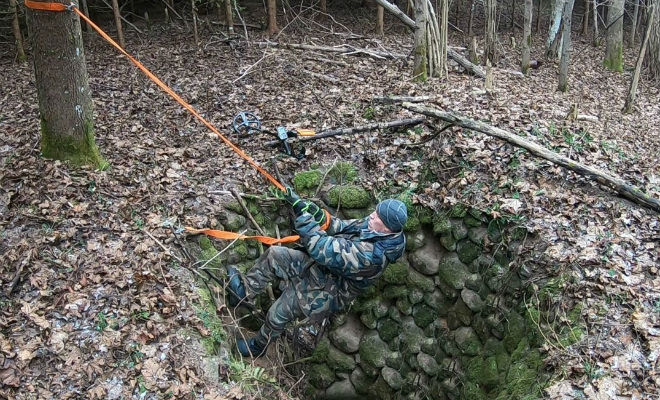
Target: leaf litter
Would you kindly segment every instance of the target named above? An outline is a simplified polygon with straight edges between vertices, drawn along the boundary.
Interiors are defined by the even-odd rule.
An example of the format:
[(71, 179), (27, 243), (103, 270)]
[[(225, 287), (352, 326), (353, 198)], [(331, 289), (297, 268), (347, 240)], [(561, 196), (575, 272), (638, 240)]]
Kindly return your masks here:
[[(202, 326), (192, 306), (198, 299), (190, 278), (174, 258), (179, 252), (164, 221), (204, 228), (212, 224), (221, 207), (212, 191), (238, 186), (242, 191), (259, 194), (266, 190), (264, 180), (110, 48), (97, 40), (87, 40), (86, 55), (94, 101), (97, 145), (111, 166), (105, 172), (40, 158), (38, 112), (33, 74), (30, 65), (6, 65), (1, 79), (3, 116), (0, 120), (0, 278), (4, 289), (20, 274), (13, 293), (0, 299), (0, 395), (15, 398), (141, 398), (149, 392), (181, 398), (250, 398), (239, 387), (207, 380), (183, 330)], [(588, 334), (565, 350), (547, 349), (547, 366), (558, 373), (546, 392), (548, 398), (637, 399), (659, 397), (658, 356), (660, 349), (660, 225), (658, 215), (616, 197), (606, 188), (493, 138), (460, 129), (451, 130), (418, 147), (410, 146), (432, 136), (437, 126), (430, 123), (422, 128), (399, 132), (373, 132), (306, 143), (307, 159), (298, 161), (279, 156), (275, 150), (263, 146), (264, 137), (232, 138), (263, 166), (276, 161), (286, 178), (313, 165), (330, 165), (338, 157), (358, 165), (363, 184), (380, 197), (415, 188), (415, 201), (438, 209), (464, 202), (497, 216), (514, 214), (523, 217), (526, 228), (544, 239), (546, 246), (534, 256), (538, 275), (570, 273), (557, 308), (580, 300)], [(152, 31), (148, 40), (129, 40), (129, 49), (225, 133), (234, 114), (247, 109), (260, 116), (267, 127), (282, 125), (321, 129), (351, 126), (413, 116), (399, 107), (373, 103), (374, 95), (436, 95), (433, 104), (520, 134), (562, 154), (617, 175), (660, 198), (660, 105), (658, 89), (646, 81), (641, 87), (634, 114), (620, 114), (631, 73), (616, 74), (601, 68), (601, 49), (576, 41), (567, 93), (556, 92), (556, 66), (550, 61), (524, 79), (503, 71), (517, 69), (520, 50), (509, 48), (495, 71), (495, 90), (487, 95), (480, 80), (465, 74), (453, 64), (448, 81), (413, 82), (410, 78), (411, 60), (383, 60), (248, 46), (243, 41), (229, 46), (208, 39), (198, 51), (184, 33)], [(294, 24), (279, 38), (294, 43), (343, 44), (345, 27), (308, 32)], [(367, 32), (357, 42), (398, 53), (410, 52), (412, 38), (395, 24), (384, 38)], [(581, 113), (599, 117), (596, 122), (565, 119), (576, 103)], [(331, 83), (300, 72), (305, 69), (340, 79)], [(634, 63), (634, 51), (626, 50), (626, 65)], [(449, 37), (452, 45), (463, 45), (463, 37)], [(540, 38), (531, 54), (543, 54)]]

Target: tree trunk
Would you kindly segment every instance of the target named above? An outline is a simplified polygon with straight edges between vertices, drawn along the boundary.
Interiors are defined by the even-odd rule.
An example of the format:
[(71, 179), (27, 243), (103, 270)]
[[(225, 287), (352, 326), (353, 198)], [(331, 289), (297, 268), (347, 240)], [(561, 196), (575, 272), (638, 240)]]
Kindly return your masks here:
[(537, 35), (540, 30), (541, 16), (542, 0), (538, 0), (537, 18), (536, 21), (535, 32)]
[(523, 39), (522, 42), (522, 55), (521, 70), (523, 74), (527, 74), (529, 68), (530, 62), (531, 31), (531, 27), (533, 14), (533, 0), (525, 0), (524, 9)]
[(440, 0), (439, 7), (439, 28), (438, 26), (439, 34), (439, 43), (438, 45), (439, 55), (438, 76), (442, 78), (447, 78), (448, 76), (447, 56), (448, 52), (448, 32), (449, 18), (448, 14), (449, 10), (449, 0)]
[(635, 47), (635, 43), (637, 30), (637, 24), (639, 12), (639, 4), (640, 0), (633, 0), (634, 2), (634, 11), (632, 21), (632, 25), (630, 41), (630, 47), (633, 48)]
[(233, 38), (235, 32), (234, 31), (233, 13), (232, 6), (232, 0), (224, 0), (223, 2), (225, 10), (224, 10), (226, 25), (227, 25), (228, 35)]
[(23, 41), (23, 37), (20, 28), (17, 6), (17, 0), (9, 0), (9, 13), (12, 14), (12, 27), (16, 45), (17, 56), (18, 62), (25, 62), (26, 58)]
[(428, 78), (428, 70), (426, 32), (427, 26), (425, 8), (425, 0), (415, 0), (414, 8), (415, 22), (416, 28), (414, 34), (414, 42), (415, 48), (414, 53), (413, 76), (415, 80), (424, 81)]
[[(81, 8), (82, 6), (82, 11), (85, 16), (89, 18), (89, 12), (87, 2), (87, 0), (81, 0), (80, 2)], [(91, 29), (90, 28), (86, 22), (83, 24), (85, 31), (89, 31)]]
[(474, 14), (477, 0), (472, 0), (471, 3), (469, 15), (468, 30), (468, 36), (470, 37), (474, 37), (474, 32), (473, 28), (474, 24)]
[(611, 70), (619, 72), (623, 72), (623, 30), (624, 0), (612, 0), (608, 12), (608, 22), (606, 50), (604, 65)]
[(125, 42), (124, 38), (121, 18), (120, 11), (118, 4), (118, 0), (112, 0), (112, 7), (114, 15), (117, 32), (118, 38), (119, 43), (122, 48), (125, 48)]
[(197, 47), (199, 46), (199, 38), (197, 26), (197, 12), (195, 4), (195, 0), (191, 0), (191, 10), (193, 22), (193, 28), (194, 42)]
[(636, 96), (637, 88), (642, 67), (643, 62), (654, 20), (655, 12), (655, 6), (652, 5), (648, 19), (644, 37), (638, 56), (634, 73), (626, 99), (623, 111), (625, 113), (630, 113), (632, 110)]
[(583, 0), (584, 7), (584, 11), (582, 23), (582, 35), (585, 36), (588, 34), (589, 21), (590, 9), (590, 0)]
[(277, 25), (277, 21), (276, 14), (277, 16), (276, 0), (267, 0), (268, 23), (268, 31), (269, 35), (274, 35), (280, 31)]
[(377, 6), (377, 33), (380, 35), (384, 35), (384, 8), (379, 3)]
[[(375, 0), (380, 5), (386, 10), (394, 15), (402, 21), (406, 25), (412, 29), (414, 29), (415, 23), (408, 15), (402, 11), (395, 5), (391, 3), (386, 0)], [(412, 6), (415, 7), (415, 5)]]
[(559, 83), (558, 88), (560, 91), (565, 92), (568, 88), (568, 70), (570, 63), (571, 41), (571, 25), (574, 0), (567, 0), (564, 7), (562, 21), (563, 28), (562, 31), (562, 47), (560, 65)]
[(100, 166), (104, 163), (95, 144), (92, 100), (88, 82), (80, 23), (77, 14), (70, 12), (39, 11), (30, 9), (28, 13), (31, 20), (31, 38), (34, 51), (34, 67), (41, 126), (41, 150), (44, 157), (71, 161), (75, 164), (88, 164)]
[(460, 18), (462, 6), (462, 0), (457, 0), (456, 3), (456, 7), (455, 18), (454, 23), (455, 27), (461, 29), (459, 28), (460, 22)]
[(323, 13), (327, 13), (327, 0), (321, 0), (320, 3), (320, 9)]
[(510, 29), (512, 32), (515, 26), (515, 4), (516, 0), (511, 0), (510, 14), (511, 20)]
[[(660, 17), (653, 19), (652, 23), (648, 24), (651, 28), (649, 35), (649, 40), (646, 57), (644, 63), (652, 78), (656, 80), (657, 83), (660, 83)], [(658, 0), (653, 1), (653, 8), (658, 7)]]
[(553, 59), (559, 57), (558, 50), (558, 43), (560, 39), (560, 30), (562, 19), (562, 12), (564, 8), (566, 0), (555, 0), (553, 8), (551, 23), (548, 33), (548, 37), (546, 43), (546, 57)]
[(592, 3), (593, 29), (594, 27), (593, 45), (597, 47), (598, 45), (599, 47), (599, 40), (598, 19), (598, 0), (593, 0)]
[(496, 0), (485, 0), (486, 14), (485, 43), (484, 53), (485, 51), (484, 64), (487, 59), (491, 61), (492, 65), (496, 65), (498, 60), (497, 49), (497, 43), (496, 26), (497, 22), (496, 5), (497, 4)]

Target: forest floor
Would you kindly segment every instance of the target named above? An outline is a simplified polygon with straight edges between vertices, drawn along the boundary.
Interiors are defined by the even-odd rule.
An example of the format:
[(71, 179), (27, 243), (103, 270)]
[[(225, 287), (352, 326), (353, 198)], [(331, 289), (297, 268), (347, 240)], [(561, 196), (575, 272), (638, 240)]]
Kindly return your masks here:
[[(204, 379), (197, 354), (181, 330), (205, 328), (194, 306), (199, 297), (176, 258), (183, 258), (167, 224), (201, 227), (211, 226), (220, 207), (215, 191), (235, 187), (246, 193), (263, 194), (266, 181), (96, 35), (87, 35), (85, 51), (95, 109), (96, 141), (110, 166), (104, 172), (40, 158), (38, 105), (32, 65), (0, 60), (4, 74), (0, 75), (0, 251), (0, 398), (250, 398), (249, 391), (228, 382), (217, 384)], [(232, 138), (265, 167), (276, 157), (285, 179), (313, 165), (329, 166), (336, 158), (357, 164), (362, 183), (380, 195), (415, 189), (415, 201), (439, 209), (462, 201), (497, 215), (514, 215), (548, 245), (533, 267), (543, 276), (568, 276), (553, 307), (566, 310), (581, 302), (580, 322), (586, 330), (579, 342), (565, 348), (550, 340), (546, 349), (547, 368), (556, 374), (546, 392), (548, 398), (636, 399), (660, 397), (660, 273), (660, 223), (657, 214), (614, 195), (613, 191), (491, 137), (459, 129), (450, 130), (419, 147), (406, 146), (432, 137), (439, 123), (430, 120), (423, 128), (399, 132), (374, 132), (309, 142), (305, 160), (290, 159), (263, 145), (266, 137)], [(567, 93), (557, 92), (557, 65), (550, 60), (524, 78), (505, 71), (517, 69), (521, 49), (511, 47), (508, 33), (500, 32), (504, 56), (495, 69), (495, 91), (486, 94), (483, 81), (452, 66), (447, 80), (432, 79), (422, 83), (411, 80), (412, 58), (398, 60), (259, 47), (243, 40), (229, 44), (202, 28), (200, 49), (182, 28), (158, 26), (143, 36), (127, 30), (127, 49), (226, 133), (235, 113), (248, 109), (261, 117), (264, 125), (315, 128), (348, 127), (415, 116), (398, 106), (376, 104), (372, 98), (383, 95), (436, 96), (430, 103), (520, 134), (559, 153), (614, 174), (660, 199), (660, 93), (649, 82), (642, 82), (634, 113), (621, 114), (635, 59), (634, 51), (627, 49), (625, 73), (610, 72), (601, 65), (603, 51), (576, 35)], [(395, 23), (383, 38), (374, 34), (367, 11), (358, 10), (335, 20), (303, 14), (273, 40), (329, 46), (343, 44), (408, 55), (412, 49), (412, 36)], [(597, 122), (566, 120), (574, 103), (581, 113), (598, 117)], [(538, 59), (544, 53), (539, 39), (531, 54)], [(450, 37), (450, 45), (464, 46), (462, 37)], [(252, 41), (264, 40), (260, 33), (248, 32)]]

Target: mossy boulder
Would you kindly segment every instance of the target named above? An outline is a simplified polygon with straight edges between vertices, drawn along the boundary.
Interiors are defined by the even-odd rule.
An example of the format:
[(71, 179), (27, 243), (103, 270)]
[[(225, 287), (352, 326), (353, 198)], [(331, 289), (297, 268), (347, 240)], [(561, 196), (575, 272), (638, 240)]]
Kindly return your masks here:
[(417, 362), (420, 369), (424, 371), (427, 375), (432, 376), (436, 376), (439, 372), (439, 366), (434, 357), (430, 355), (423, 352), (417, 353)]
[(446, 215), (442, 214), (436, 214), (433, 218), (433, 230), (434, 234), (438, 235), (442, 235), (450, 233), (452, 227), (449, 219)]
[(448, 233), (441, 235), (439, 241), (442, 246), (448, 251), (454, 251), (456, 250), (457, 242), (453, 235), (451, 233)]
[(407, 233), (411, 233), (416, 232), (421, 229), (421, 223), (418, 217), (410, 215), (406, 223), (403, 228), (403, 231)]
[(440, 265), (438, 273), (441, 280), (443, 280), (446, 284), (454, 289), (459, 290), (463, 289), (465, 287), (465, 283), (469, 275), (468, 268), (455, 254), (451, 254), (440, 262)]
[(369, 215), (373, 210), (369, 208), (362, 208), (356, 209), (344, 208), (341, 212), (343, 215), (344, 219), (360, 219), (365, 217)]
[(334, 186), (328, 193), (328, 204), (333, 207), (337, 207), (339, 205), (344, 208), (353, 209), (367, 208), (371, 203), (371, 197), (367, 191), (363, 187), (354, 185), (341, 185), (339, 186)]
[(375, 329), (377, 326), (377, 319), (373, 312), (370, 310), (368, 310), (360, 314), (360, 320), (367, 328), (371, 329)]
[(456, 253), (458, 254), (458, 258), (465, 264), (469, 264), (473, 261), (480, 255), (482, 250), (481, 246), (467, 239), (458, 242), (457, 244)]
[(299, 173), (294, 176), (293, 183), (294, 187), (297, 192), (302, 195), (308, 195), (314, 193), (314, 192), (320, 184), (322, 179), (323, 175), (321, 171), (316, 169), (305, 171)]
[(354, 369), (356, 364), (353, 356), (344, 353), (339, 350), (335, 347), (331, 345), (328, 346), (329, 349), (327, 357), (327, 364), (330, 369), (337, 371), (346, 372), (350, 372)]
[(449, 212), (449, 216), (453, 218), (463, 218), (467, 214), (468, 208), (465, 204), (457, 204), (453, 206), (452, 207)]
[(526, 330), (526, 322), (524, 318), (515, 312), (510, 312), (506, 317), (507, 322), (505, 330), (504, 345), (507, 351), (511, 352), (514, 351), (520, 342), (525, 336)]
[(378, 323), (378, 334), (384, 341), (389, 343), (391, 340), (398, 336), (401, 328), (399, 323), (390, 318), (382, 318)]
[(417, 270), (410, 269), (406, 280), (408, 287), (413, 287), (421, 289), (424, 292), (432, 292), (435, 290), (435, 286), (433, 278), (424, 275), (416, 271)]
[(354, 387), (357, 393), (362, 394), (366, 394), (370, 393), (370, 390), (374, 383), (375, 379), (368, 376), (360, 367), (356, 367), (352, 372), (350, 376), (350, 380)]
[(381, 375), (383, 379), (389, 386), (392, 390), (396, 391), (401, 389), (404, 383), (404, 379), (403, 378), (398, 371), (392, 368), (385, 366), (381, 371)]
[(480, 296), (475, 292), (465, 287), (461, 292), (461, 298), (470, 310), (478, 314), (484, 307), (484, 303)]
[(311, 361), (315, 363), (324, 363), (327, 361), (330, 347), (331, 346), (328, 338), (322, 338), (319, 342), (315, 348), (311, 356)]
[(461, 398), (465, 399), (476, 400), (487, 400), (488, 398), (485, 392), (481, 389), (477, 383), (473, 382), (468, 382), (463, 385), (461, 392)]
[(325, 389), (333, 383), (335, 376), (334, 372), (325, 364), (312, 364), (309, 370), (309, 380), (311, 384), (317, 388), (321, 389)]
[(372, 331), (364, 334), (360, 342), (359, 352), (360, 358), (360, 363), (374, 368), (382, 368), (385, 364), (385, 358), (389, 351), (387, 344), (379, 337), (377, 331)]
[(487, 232), (486, 228), (480, 227), (473, 227), (475, 228), (470, 228), (468, 231), (468, 238), (474, 243), (479, 245), (483, 245), (485, 243), (485, 239), (487, 236)]
[(409, 273), (409, 265), (407, 260), (403, 256), (400, 260), (395, 263), (389, 264), (383, 274), (382, 278), (385, 282), (393, 284), (399, 284), (404, 283)]
[(436, 316), (434, 309), (424, 304), (414, 305), (412, 314), (416, 325), (421, 328), (425, 328), (429, 325), (435, 320)]
[(388, 353), (385, 360), (386, 365), (397, 370), (400, 369), (403, 363), (403, 359), (402, 354), (398, 351), (393, 351), (389, 353)]
[(413, 234), (406, 235), (407, 240), (406, 243), (406, 250), (410, 252), (422, 247), (426, 241), (426, 234), (422, 231), (418, 231)]
[(346, 322), (339, 327), (330, 332), (329, 337), (333, 345), (345, 353), (354, 353), (358, 351), (360, 346), (360, 340), (364, 332), (364, 327), (356, 317), (354, 314), (349, 314), (346, 319)]
[(359, 395), (353, 385), (349, 379), (343, 379), (335, 382), (327, 388), (324, 398), (326, 400), (358, 400), (363, 398)]
[(407, 287), (403, 285), (388, 285), (383, 289), (382, 294), (383, 298), (388, 299), (394, 299), (403, 297), (407, 297), (409, 291)]
[(454, 238), (458, 241), (467, 238), (468, 234), (468, 230), (463, 221), (459, 219), (452, 219), (451, 222), (452, 227), (452, 231), (451, 231)]
[(472, 327), (459, 327), (454, 333), (454, 339), (457, 346), (461, 351), (463, 355), (474, 356), (478, 355), (482, 348), (481, 342), (478, 337), (474, 331)]
[(418, 303), (420, 303), (423, 299), (424, 294), (419, 288), (413, 287), (410, 291), (409, 289), (408, 299), (413, 306)]
[(407, 298), (400, 298), (396, 300), (396, 306), (399, 311), (403, 314), (408, 315), (412, 314), (412, 306), (408, 300)]
[(423, 300), (425, 304), (426, 304), (435, 310), (437, 315), (442, 316), (441, 314), (438, 314), (439, 311), (444, 309), (446, 314), (446, 309), (448, 305), (445, 297), (440, 290), (437, 289), (432, 292), (424, 294), (424, 298)]
[(416, 324), (413, 318), (409, 317), (405, 317), (401, 325), (402, 329), (400, 336), (401, 341), (402, 345), (402, 351), (407, 354), (411, 353), (416, 354), (421, 350), (421, 343), (424, 337), (424, 333), (422, 329), (418, 326)]

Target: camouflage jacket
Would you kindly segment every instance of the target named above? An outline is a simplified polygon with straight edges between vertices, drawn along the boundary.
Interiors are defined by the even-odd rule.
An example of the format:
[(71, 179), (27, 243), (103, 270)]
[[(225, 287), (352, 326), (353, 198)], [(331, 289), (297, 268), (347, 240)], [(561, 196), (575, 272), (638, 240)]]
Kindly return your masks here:
[(349, 300), (374, 283), (382, 274), (389, 263), (394, 262), (401, 257), (404, 251), (406, 242), (405, 235), (401, 232), (385, 234), (371, 231), (367, 228), (368, 218), (344, 221), (333, 217), (327, 231), (322, 230), (318, 223), (314, 221), (309, 213), (304, 213), (295, 220), (295, 226), (308, 253), (318, 264), (337, 277), (339, 293), (345, 300)]

